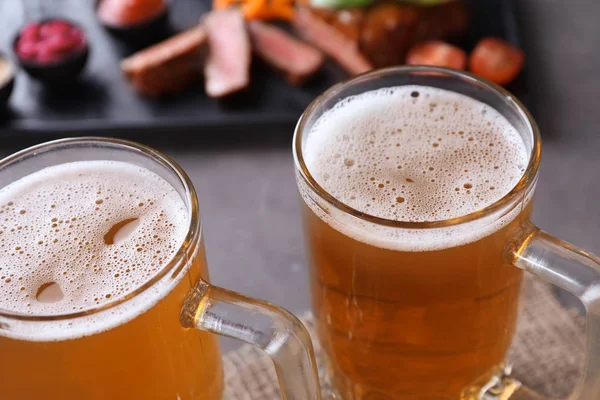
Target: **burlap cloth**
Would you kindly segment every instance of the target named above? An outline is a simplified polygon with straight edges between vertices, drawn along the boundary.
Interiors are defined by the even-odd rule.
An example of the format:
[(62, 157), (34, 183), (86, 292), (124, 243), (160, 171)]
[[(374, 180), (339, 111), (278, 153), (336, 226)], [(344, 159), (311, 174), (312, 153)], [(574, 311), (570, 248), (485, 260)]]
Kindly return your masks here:
[[(552, 398), (563, 398), (570, 393), (581, 372), (585, 345), (584, 322), (575, 310), (568, 310), (562, 307), (553, 294), (551, 286), (531, 277), (525, 277), (519, 321), (517, 332), (509, 358), (514, 365), (513, 373), (521, 382), (542, 394)], [(237, 350), (228, 353), (224, 358), (225, 386), (224, 400), (263, 400), (280, 399), (275, 373), (271, 361), (259, 350), (249, 345), (245, 345)], [(313, 335), (313, 320), (309, 312), (300, 318)], [(318, 364), (322, 355), (317, 342), (314, 341)]]

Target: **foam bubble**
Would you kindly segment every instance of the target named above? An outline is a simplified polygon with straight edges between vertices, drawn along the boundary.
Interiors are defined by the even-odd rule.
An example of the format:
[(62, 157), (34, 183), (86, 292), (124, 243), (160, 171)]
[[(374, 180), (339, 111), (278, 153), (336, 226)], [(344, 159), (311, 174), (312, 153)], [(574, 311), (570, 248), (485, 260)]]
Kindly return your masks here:
[[(380, 89), (344, 99), (320, 117), (309, 132), (303, 152), (308, 169), (322, 187), (342, 202), (364, 213), (390, 220), (412, 222), (439, 221), (467, 215), (492, 204), (507, 194), (523, 176), (528, 160), (527, 149), (519, 133), (499, 112), (487, 105), (464, 95), (436, 88), (419, 86), (406, 86)], [(397, 239), (412, 241), (413, 237)]]
[[(25, 177), (0, 190), (0, 309), (31, 315), (53, 315), (83, 311), (100, 306), (131, 293), (152, 278), (174, 255), (187, 233), (189, 214), (183, 201), (175, 189), (159, 176), (148, 170), (128, 163), (108, 161), (90, 161), (69, 163), (47, 168)], [(120, 223), (129, 230), (119, 236), (111, 237), (111, 228)], [(50, 285), (56, 295), (50, 296), (46, 289)], [(98, 329), (93, 326), (87, 326), (87, 330)]]

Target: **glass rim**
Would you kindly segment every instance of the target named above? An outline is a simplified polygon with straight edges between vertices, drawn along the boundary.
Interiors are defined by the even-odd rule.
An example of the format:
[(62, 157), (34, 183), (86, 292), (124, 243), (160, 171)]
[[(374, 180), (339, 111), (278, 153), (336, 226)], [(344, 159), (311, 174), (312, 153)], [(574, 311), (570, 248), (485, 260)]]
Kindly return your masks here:
[[(371, 71), (348, 79), (333, 86), (313, 100), (301, 116), (296, 126), (293, 139), (293, 149), (294, 161), (296, 169), (308, 187), (322, 199), (343, 212), (364, 221), (392, 228), (411, 229), (428, 229), (448, 227), (466, 223), (483, 218), (501, 209), (527, 190), (535, 180), (539, 169), (541, 154), (541, 137), (539, 129), (533, 117), (522, 102), (504, 88), (487, 80), (467, 72), (443, 67), (423, 66), (395, 66)], [(385, 76), (419, 74), (431, 74), (443, 75), (462, 80), (472, 85), (477, 85), (496, 95), (504, 101), (514, 106), (521, 115), (532, 137), (532, 146), (527, 166), (522, 176), (515, 186), (504, 196), (488, 206), (462, 216), (443, 220), (415, 222), (394, 220), (380, 217), (360, 211), (344, 203), (332, 195), (319, 184), (308, 169), (304, 159), (302, 146), (304, 134), (308, 134), (306, 126), (310, 118), (320, 105), (345, 89), (365, 79), (377, 78)]]
[(136, 142), (122, 139), (90, 136), (91, 137), (76, 137), (53, 140), (29, 147), (12, 154), (0, 160), (0, 168), (25, 157), (32, 156), (39, 152), (67, 145), (84, 145), (91, 144), (112, 146), (133, 151), (147, 156), (164, 167), (170, 172), (174, 174), (185, 190), (185, 196), (184, 200), (190, 208), (188, 222), (187, 232), (181, 244), (168, 262), (149, 279), (143, 284), (126, 294), (99, 306), (80, 311), (57, 314), (34, 315), (14, 312), (0, 308), (0, 317), (19, 321), (40, 322), (57, 321), (75, 319), (92, 315), (111, 309), (136, 297), (152, 287), (170, 272), (178, 267), (190, 251), (194, 251), (200, 235), (200, 220), (198, 200), (194, 187), (190, 179), (183, 169), (171, 158), (152, 148)]

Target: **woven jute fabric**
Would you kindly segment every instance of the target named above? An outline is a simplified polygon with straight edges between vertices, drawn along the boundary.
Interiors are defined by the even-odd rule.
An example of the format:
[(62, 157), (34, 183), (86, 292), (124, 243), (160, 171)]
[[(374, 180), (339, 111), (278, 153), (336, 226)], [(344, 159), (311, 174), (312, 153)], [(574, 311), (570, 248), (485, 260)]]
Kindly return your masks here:
[[(528, 276), (524, 281), (518, 328), (508, 359), (514, 364), (513, 375), (525, 385), (548, 398), (564, 398), (570, 393), (581, 373), (583, 365), (585, 342), (585, 323), (576, 311), (563, 308), (553, 294), (552, 286)], [(276, 376), (271, 360), (259, 350), (246, 344), (238, 349), (227, 354), (224, 358), (225, 386), (224, 400), (263, 400), (280, 399)], [(313, 337), (318, 364), (322, 362), (322, 352), (314, 335), (312, 315), (307, 313), (300, 318)]]

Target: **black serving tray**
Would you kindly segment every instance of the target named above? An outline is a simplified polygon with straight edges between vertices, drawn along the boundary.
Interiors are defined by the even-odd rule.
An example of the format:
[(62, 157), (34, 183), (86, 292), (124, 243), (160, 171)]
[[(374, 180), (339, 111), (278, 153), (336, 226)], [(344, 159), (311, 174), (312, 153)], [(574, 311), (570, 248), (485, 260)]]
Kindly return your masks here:
[[(91, 47), (90, 58), (86, 69), (79, 80), (67, 86), (47, 87), (31, 79), (23, 71), (19, 72), (8, 108), (0, 117), (0, 137), (49, 136), (117, 135), (126, 136), (130, 134), (138, 138), (150, 135), (185, 135), (253, 135), (268, 131), (291, 132), (294, 124), (307, 105), (325, 89), (347, 77), (343, 71), (330, 62), (304, 87), (289, 86), (282, 77), (259, 62), (253, 64), (251, 87), (243, 94), (226, 101), (215, 101), (204, 94), (201, 81), (179, 95), (158, 100), (150, 100), (137, 95), (121, 75), (118, 62), (141, 46), (124, 43), (107, 32), (97, 21), (94, 11), (95, 0), (1, 0), (0, 5), (0, 50), (12, 55), (11, 42), (19, 29), (26, 21), (52, 17), (63, 17), (76, 21), (86, 30)], [(461, 45), (469, 51), (481, 36), (499, 36), (519, 46), (520, 42), (515, 5), (515, 0), (471, 0), (472, 20), (470, 31)], [(170, 9), (170, 20), (173, 31), (183, 30), (196, 24), (202, 14), (210, 8), (210, 0), (173, 0)], [(508, 87), (525, 102), (527, 97), (524, 73)]]

